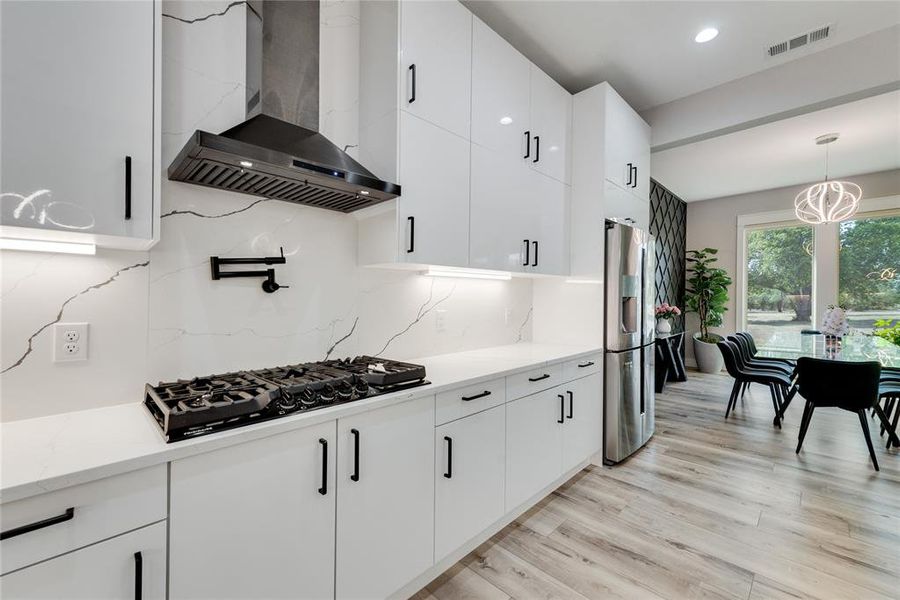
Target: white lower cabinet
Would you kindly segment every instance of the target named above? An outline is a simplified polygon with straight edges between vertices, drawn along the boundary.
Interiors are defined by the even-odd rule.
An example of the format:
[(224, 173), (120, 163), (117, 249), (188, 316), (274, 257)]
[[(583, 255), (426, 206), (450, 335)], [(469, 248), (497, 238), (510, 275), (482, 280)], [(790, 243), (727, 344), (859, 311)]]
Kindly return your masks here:
[(126, 599), (161, 600), (166, 597), (166, 523), (159, 522), (5, 575), (0, 580), (0, 596), (6, 600), (60, 599), (75, 600), (121, 600)]
[(439, 561), (502, 517), (505, 511), (504, 499), (505, 471), (505, 406), (497, 406), (488, 410), (442, 425), (434, 430), (435, 464), (434, 472), (435, 492), (435, 560)]
[(432, 566), (434, 547), (434, 395), (338, 419), (337, 535), (336, 598), (346, 599), (387, 597)]
[(286, 598), (330, 599), (334, 594), (335, 494), (335, 424), (333, 420), (318, 425), (249, 442), (171, 462), (170, 503), (169, 597), (173, 599)]
[(602, 442), (602, 381), (600, 373), (596, 373), (567, 383), (563, 387), (565, 391), (565, 424), (563, 438), (563, 472), (568, 471), (600, 450)]
[(562, 471), (562, 440), (564, 424), (564, 390), (559, 386), (509, 402), (506, 406), (507, 431), (506, 438), (506, 504), (507, 510), (516, 508), (558, 477)]

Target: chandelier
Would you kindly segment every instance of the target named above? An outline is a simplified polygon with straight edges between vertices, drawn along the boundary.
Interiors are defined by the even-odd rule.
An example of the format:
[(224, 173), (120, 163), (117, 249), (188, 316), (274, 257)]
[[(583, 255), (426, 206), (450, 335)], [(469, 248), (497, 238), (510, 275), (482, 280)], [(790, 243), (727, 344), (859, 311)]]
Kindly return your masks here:
[(854, 215), (858, 210), (862, 194), (861, 188), (855, 183), (844, 181), (828, 181), (828, 145), (838, 139), (839, 134), (832, 133), (820, 136), (815, 141), (817, 145), (825, 145), (825, 178), (823, 182), (814, 184), (799, 193), (795, 199), (795, 215), (802, 221), (813, 225), (837, 222), (844, 220)]

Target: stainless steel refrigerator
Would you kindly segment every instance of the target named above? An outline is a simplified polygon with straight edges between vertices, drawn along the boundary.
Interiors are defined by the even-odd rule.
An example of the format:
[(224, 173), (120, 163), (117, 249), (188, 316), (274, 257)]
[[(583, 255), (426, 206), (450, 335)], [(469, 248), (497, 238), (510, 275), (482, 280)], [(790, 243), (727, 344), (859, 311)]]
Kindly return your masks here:
[(625, 224), (607, 221), (605, 248), (605, 365), (604, 410), (604, 461), (609, 464), (622, 461), (643, 446), (653, 434), (655, 425), (654, 412), (655, 298), (655, 239), (649, 233)]

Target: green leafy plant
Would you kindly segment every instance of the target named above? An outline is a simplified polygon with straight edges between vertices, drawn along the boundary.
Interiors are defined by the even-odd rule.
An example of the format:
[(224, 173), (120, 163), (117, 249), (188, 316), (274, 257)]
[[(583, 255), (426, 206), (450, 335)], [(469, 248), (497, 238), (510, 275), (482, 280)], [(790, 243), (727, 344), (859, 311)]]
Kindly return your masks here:
[(720, 340), (721, 336), (709, 333), (709, 328), (720, 326), (723, 321), (724, 314), (727, 310), (728, 294), (728, 287), (732, 284), (732, 280), (724, 269), (714, 266), (718, 250), (713, 248), (705, 248), (701, 250), (692, 250), (687, 252), (687, 268), (689, 272), (685, 299), (688, 312), (697, 313), (700, 321), (700, 341), (708, 343), (715, 343)]
[(893, 325), (891, 319), (885, 319), (881, 320), (877, 320), (874, 325), (873, 335), (883, 338), (894, 344), (900, 346), (900, 319)]

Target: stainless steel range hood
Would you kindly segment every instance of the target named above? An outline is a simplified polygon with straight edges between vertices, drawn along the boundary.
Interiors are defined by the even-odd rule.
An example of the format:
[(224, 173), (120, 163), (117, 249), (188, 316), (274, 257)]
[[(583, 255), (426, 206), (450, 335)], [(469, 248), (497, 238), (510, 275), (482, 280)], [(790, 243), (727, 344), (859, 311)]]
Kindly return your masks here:
[(400, 185), (381, 180), (321, 134), (300, 124), (301, 119), (312, 125), (318, 121), (318, 3), (268, 0), (247, 3), (247, 120), (218, 135), (199, 130), (194, 133), (168, 169), (169, 179), (344, 212), (351, 212), (400, 196)]

